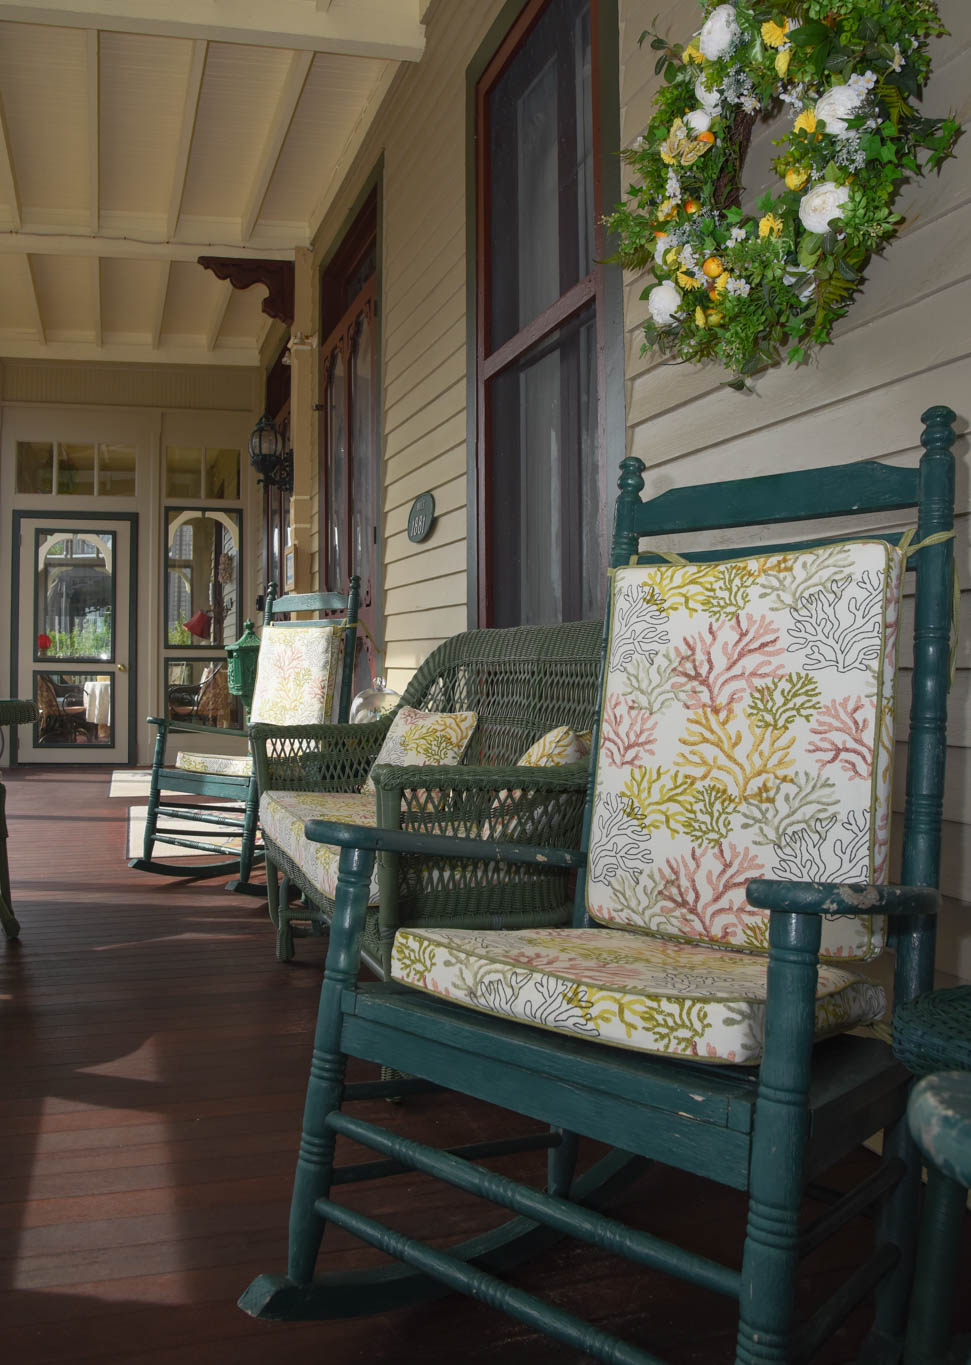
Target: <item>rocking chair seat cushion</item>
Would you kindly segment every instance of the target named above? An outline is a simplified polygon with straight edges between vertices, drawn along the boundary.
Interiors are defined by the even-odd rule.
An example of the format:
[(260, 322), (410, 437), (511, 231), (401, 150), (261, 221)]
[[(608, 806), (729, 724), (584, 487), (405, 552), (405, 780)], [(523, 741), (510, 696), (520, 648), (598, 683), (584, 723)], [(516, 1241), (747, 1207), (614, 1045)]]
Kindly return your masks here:
[[(376, 794), (270, 791), (262, 794), (259, 811), (264, 840), (276, 844), (304, 873), (325, 899), (332, 902), (336, 896), (340, 848), (310, 841), (303, 833), (307, 820), (317, 819), (377, 827)], [(377, 870), (376, 865), (371, 878), (368, 905), (379, 904)]]
[[(870, 540), (708, 563), (631, 565), (612, 573), (608, 659), (604, 682), (587, 889), (587, 913), (598, 922), (687, 942), (705, 941), (744, 951), (767, 951), (768, 916), (746, 905), (744, 889), (749, 878), (885, 882), (893, 757), (893, 687), (902, 554), (882, 540)], [(824, 919), (821, 954), (829, 959), (872, 958), (884, 947), (883, 919), (865, 916)]]
[[(758, 1064), (763, 1048), (767, 960), (761, 956), (692, 944), (678, 944), (623, 930), (542, 928), (510, 931), (399, 929), (393, 946), (392, 977), (399, 982), (490, 1014), (632, 1050), (734, 1064)], [(815, 1015), (815, 1040), (879, 1019), (886, 1008), (882, 988), (843, 968), (820, 964)]]
[(250, 754), (242, 755), (208, 754), (185, 752), (180, 751), (176, 756), (175, 767), (182, 770), (214, 775), (250, 777), (253, 770), (252, 758)]

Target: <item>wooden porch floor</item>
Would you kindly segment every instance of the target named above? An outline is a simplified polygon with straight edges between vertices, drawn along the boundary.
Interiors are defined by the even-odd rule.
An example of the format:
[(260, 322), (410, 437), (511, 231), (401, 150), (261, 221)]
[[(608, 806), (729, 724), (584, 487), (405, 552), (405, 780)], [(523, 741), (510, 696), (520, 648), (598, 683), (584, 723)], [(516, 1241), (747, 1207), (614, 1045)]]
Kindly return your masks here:
[[(283, 1270), (289, 1193), (324, 943), (301, 941), (295, 964), (277, 965), (263, 903), (226, 894), (221, 883), (183, 883), (131, 872), (124, 861), (127, 802), (108, 798), (107, 768), (18, 769), (7, 776), (12, 877), (22, 939), (0, 947), (0, 1153), (0, 1318), (5, 1359), (24, 1365), (71, 1361), (198, 1365), (267, 1362), (390, 1365), (450, 1359), (520, 1365), (577, 1359), (518, 1324), (458, 1298), (366, 1320), (306, 1325), (253, 1323), (234, 1306), (237, 1296), (258, 1272)], [(637, 1341), (674, 1363), (731, 1361), (734, 1313), (729, 1303), (566, 1243), (517, 1277), (518, 1283)], [(745, 1205), (734, 1193), (657, 1168), (645, 1175), (624, 1201), (631, 1220), (730, 1261), (737, 1257)], [(444, 1244), (487, 1224), (489, 1213), (478, 1201), (449, 1199), (421, 1178), (401, 1177), (359, 1188), (349, 1197), (365, 1211), (384, 1210), (404, 1228)], [(510, 1116), (473, 1102), (427, 1095), (397, 1107), (375, 1101), (356, 1112), (442, 1144), (510, 1133)], [(803, 1290), (811, 1299), (844, 1277), (853, 1250), (840, 1262), (828, 1251), (807, 1266)], [(821, 1358), (830, 1363), (852, 1360), (869, 1316), (859, 1311)], [(327, 1237), (327, 1264), (366, 1264), (374, 1255), (338, 1231)], [(529, 1155), (496, 1164), (507, 1173), (540, 1174), (543, 1158)], [(873, 1161), (863, 1150), (847, 1167)]]

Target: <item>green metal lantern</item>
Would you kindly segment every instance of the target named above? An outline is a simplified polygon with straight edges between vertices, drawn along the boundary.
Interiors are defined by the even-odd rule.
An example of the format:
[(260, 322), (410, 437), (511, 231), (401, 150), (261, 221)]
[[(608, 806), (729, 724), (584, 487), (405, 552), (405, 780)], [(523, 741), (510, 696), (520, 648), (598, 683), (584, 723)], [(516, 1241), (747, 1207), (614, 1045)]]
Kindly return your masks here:
[(255, 686), (260, 642), (255, 630), (253, 621), (248, 619), (244, 622), (244, 632), (237, 641), (226, 646), (228, 661), (228, 686), (231, 693), (242, 698), (245, 709), (247, 724)]

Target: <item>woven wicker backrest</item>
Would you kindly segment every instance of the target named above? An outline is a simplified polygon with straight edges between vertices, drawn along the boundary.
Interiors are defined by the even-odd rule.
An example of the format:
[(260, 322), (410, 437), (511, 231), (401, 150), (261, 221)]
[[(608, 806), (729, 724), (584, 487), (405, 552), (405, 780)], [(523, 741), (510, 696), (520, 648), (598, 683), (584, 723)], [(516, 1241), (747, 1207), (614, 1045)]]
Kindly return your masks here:
[(401, 703), (430, 711), (475, 710), (479, 721), (463, 759), (467, 765), (513, 764), (532, 743), (556, 726), (565, 725), (579, 731), (592, 729), (596, 714), (603, 630), (601, 620), (545, 626), (476, 630), (452, 637), (434, 651), (416, 673), (406, 690)]

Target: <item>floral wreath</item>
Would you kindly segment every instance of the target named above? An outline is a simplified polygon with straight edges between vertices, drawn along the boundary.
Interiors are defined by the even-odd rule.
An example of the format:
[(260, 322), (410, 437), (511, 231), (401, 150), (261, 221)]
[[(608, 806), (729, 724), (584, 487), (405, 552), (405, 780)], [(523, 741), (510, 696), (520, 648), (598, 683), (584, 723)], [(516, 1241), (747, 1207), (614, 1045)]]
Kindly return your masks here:
[[(746, 377), (781, 361), (802, 362), (811, 346), (830, 342), (832, 328), (862, 287), (869, 256), (897, 231), (901, 218), (890, 209), (903, 183), (937, 168), (950, 154), (960, 130), (955, 120), (924, 118), (914, 106), (930, 73), (927, 41), (947, 33), (933, 0), (785, 0), (784, 9), (762, 0), (700, 1), (706, 16), (696, 39), (685, 47), (648, 32), (664, 81), (650, 125), (622, 157), (640, 178), (607, 222), (620, 241), (615, 260), (631, 270), (651, 265), (657, 282), (646, 290), (645, 346), (692, 362), (714, 358), (735, 374), (730, 386), (746, 389)], [(754, 125), (762, 114), (775, 114), (785, 105), (792, 113), (792, 126), (772, 164), (785, 186), (758, 199), (756, 218), (743, 214), (741, 174)]]

